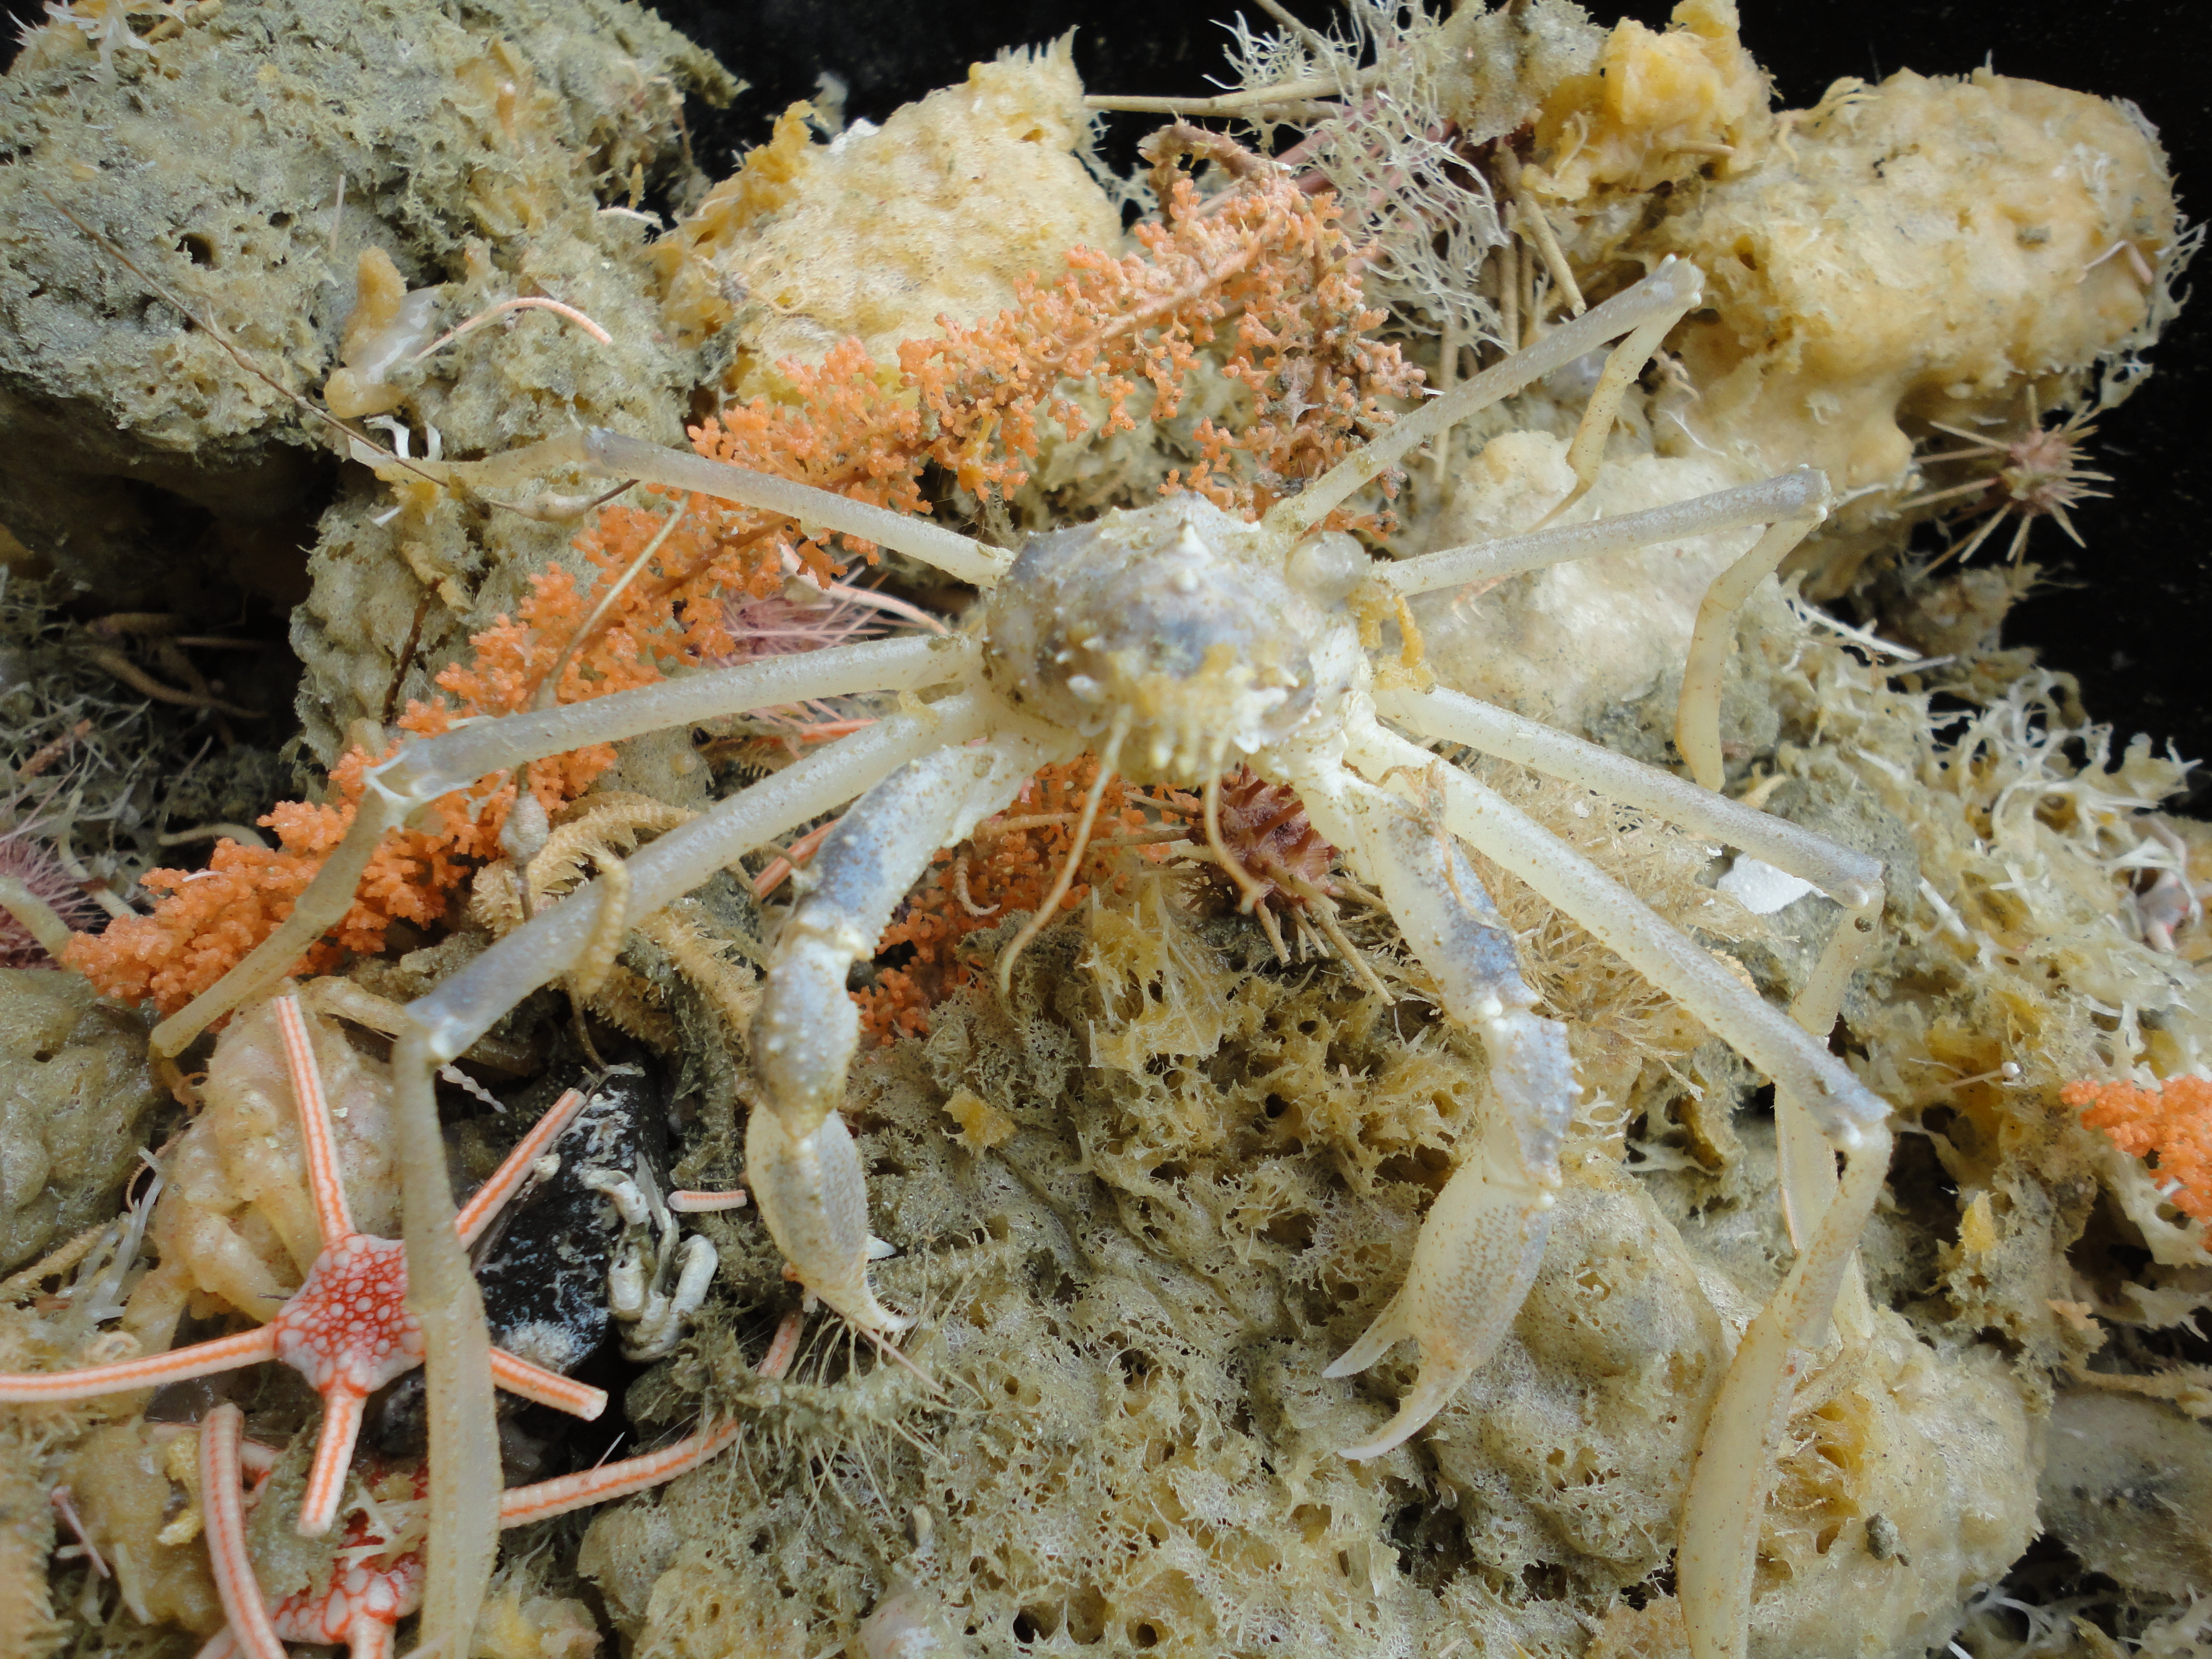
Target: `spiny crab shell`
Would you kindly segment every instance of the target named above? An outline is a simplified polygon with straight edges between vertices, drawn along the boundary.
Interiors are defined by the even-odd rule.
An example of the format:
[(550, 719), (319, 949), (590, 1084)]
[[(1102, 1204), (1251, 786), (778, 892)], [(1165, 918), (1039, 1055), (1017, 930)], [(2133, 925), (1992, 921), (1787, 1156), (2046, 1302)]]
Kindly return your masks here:
[(1261, 527), (1233, 517), (1200, 495), (1191, 495), (1030, 538), (988, 604), (983, 622), (983, 671), (988, 684), (1018, 711), (1094, 736), (1121, 717), (1131, 721), (1124, 770), (1143, 781), (1193, 781), (1228, 748), (1249, 756), (1283, 741), (1318, 715), (1340, 711), (1365, 673), (1356, 627), (1334, 606), (1364, 572), (1367, 559), (1350, 537), (1333, 532), (1301, 545), (1286, 560)]

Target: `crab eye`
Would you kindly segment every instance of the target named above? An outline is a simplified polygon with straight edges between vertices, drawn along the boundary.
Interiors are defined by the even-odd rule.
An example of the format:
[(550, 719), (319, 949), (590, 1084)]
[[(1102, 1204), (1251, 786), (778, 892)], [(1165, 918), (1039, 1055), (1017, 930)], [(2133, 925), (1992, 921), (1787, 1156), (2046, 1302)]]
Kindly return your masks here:
[(1310, 599), (1322, 603), (1334, 603), (1347, 596), (1364, 575), (1370, 561), (1357, 539), (1341, 532), (1327, 532), (1304, 541), (1291, 551), (1285, 564), (1285, 576), (1289, 582)]

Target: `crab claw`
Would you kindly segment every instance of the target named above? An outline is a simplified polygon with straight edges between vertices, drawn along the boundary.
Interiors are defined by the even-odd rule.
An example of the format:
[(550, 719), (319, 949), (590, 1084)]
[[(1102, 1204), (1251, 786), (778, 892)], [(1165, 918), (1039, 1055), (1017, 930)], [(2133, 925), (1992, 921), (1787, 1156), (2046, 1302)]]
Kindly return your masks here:
[(1419, 1372), (1393, 1418), (1369, 1441), (1340, 1450), (1353, 1461), (1382, 1455), (1425, 1426), (1488, 1358), (1510, 1328), (1540, 1264), (1553, 1217), (1551, 1193), (1495, 1164), (1488, 1149), (1462, 1164), (1433, 1203), (1419, 1235), (1406, 1282), (1367, 1330), (1324, 1374), (1336, 1379), (1367, 1369), (1404, 1337), (1416, 1340), (1421, 1356)]
[(904, 1330), (914, 1322), (884, 1308), (872, 1294), (866, 1275), (871, 1253), (865, 1175), (854, 1143), (838, 1112), (830, 1112), (810, 1134), (794, 1139), (774, 1110), (756, 1109), (750, 1115), (746, 1146), (748, 1183), (776, 1245), (790, 1264), (789, 1273), (813, 1294), (864, 1331), (878, 1334)]

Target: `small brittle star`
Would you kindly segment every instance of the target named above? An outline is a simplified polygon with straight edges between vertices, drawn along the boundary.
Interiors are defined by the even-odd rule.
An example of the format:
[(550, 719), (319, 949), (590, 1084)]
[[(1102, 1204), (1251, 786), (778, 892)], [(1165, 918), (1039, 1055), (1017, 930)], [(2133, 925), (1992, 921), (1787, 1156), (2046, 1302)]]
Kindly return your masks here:
[[(388, 1524), (364, 1507), (348, 1518), (345, 1547), (331, 1563), (328, 1578), (270, 1607), (263, 1597), (246, 1545), (243, 1519), (242, 1417), (236, 1405), (224, 1404), (209, 1413), (200, 1429), (199, 1479), (211, 1568), (228, 1624), (200, 1649), (197, 1659), (285, 1659), (283, 1642), (347, 1646), (352, 1659), (390, 1659), (397, 1623), (419, 1607), (425, 1570), (419, 1549), (380, 1561)], [(499, 1512), (501, 1528), (510, 1528), (651, 1488), (703, 1465), (736, 1439), (739, 1425), (734, 1419), (660, 1449), (503, 1492)], [(787, 1314), (757, 1372), (764, 1376), (782, 1376), (795, 1354), (802, 1316)]]
[[(304, 1018), (295, 997), (284, 996), (274, 1003), (298, 1103), (309, 1182), (324, 1247), (301, 1285), (270, 1322), (257, 1329), (139, 1358), (62, 1373), (0, 1375), (0, 1403), (41, 1403), (78, 1400), (154, 1387), (277, 1358), (300, 1370), (325, 1401), (325, 1418), (296, 1528), (302, 1535), (320, 1536), (334, 1523), (368, 1395), (421, 1363), (424, 1346), (420, 1325), (407, 1307), (403, 1244), (361, 1233), (353, 1225), (327, 1108)], [(455, 1227), (465, 1245), (475, 1241), (584, 1104), (585, 1096), (569, 1090), (524, 1138), (456, 1217)], [(604, 1412), (606, 1395), (494, 1347), (492, 1378), (504, 1390), (589, 1420)]]

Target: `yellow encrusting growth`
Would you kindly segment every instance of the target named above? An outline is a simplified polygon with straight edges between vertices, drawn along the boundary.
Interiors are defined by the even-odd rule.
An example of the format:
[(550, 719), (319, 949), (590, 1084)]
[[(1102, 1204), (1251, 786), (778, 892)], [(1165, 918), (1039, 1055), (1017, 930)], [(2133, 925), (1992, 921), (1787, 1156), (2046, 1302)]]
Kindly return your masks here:
[(1772, 129), (1765, 77), (1737, 37), (1738, 10), (1732, 0), (1682, 0), (1673, 15), (1674, 27), (1661, 33), (1630, 19), (1614, 27), (1590, 71), (1565, 78), (1546, 101), (1536, 121), (1535, 151), (1543, 160), (1523, 175), (1532, 189), (1556, 200), (1577, 203), (1603, 186), (1643, 192), (1686, 179), (1717, 161), (1723, 173), (1755, 154)]

